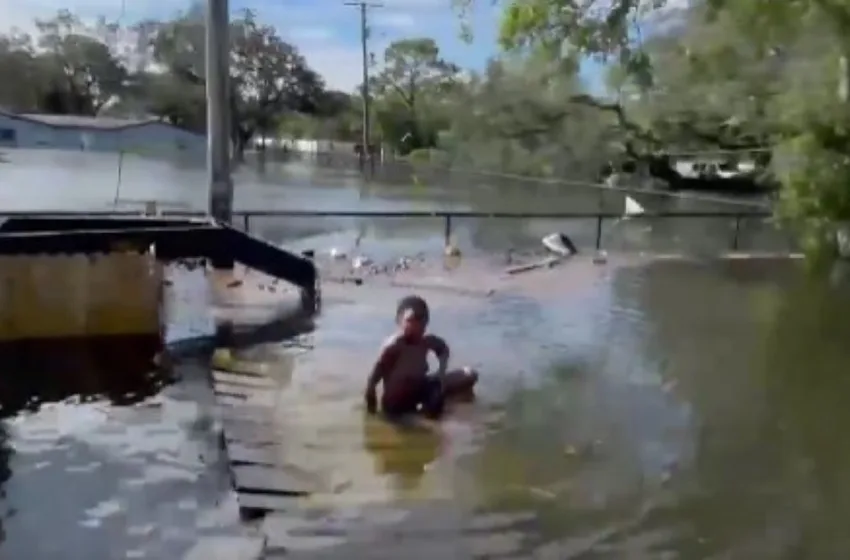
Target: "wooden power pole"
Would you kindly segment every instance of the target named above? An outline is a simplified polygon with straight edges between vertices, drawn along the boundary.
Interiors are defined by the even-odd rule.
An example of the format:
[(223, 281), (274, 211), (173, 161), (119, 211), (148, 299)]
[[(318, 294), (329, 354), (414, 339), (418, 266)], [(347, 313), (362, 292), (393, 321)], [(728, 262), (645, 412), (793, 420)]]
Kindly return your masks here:
[(369, 56), (367, 47), (369, 31), (367, 22), (368, 8), (382, 7), (382, 4), (366, 2), (367, 1), (354, 1), (350, 2), (345, 2), (345, 5), (359, 7), (361, 18), (362, 77), (362, 136), (360, 156), (361, 167), (365, 162), (368, 156), (373, 162), (370, 147), (371, 142), (370, 131), (370, 107), (371, 109), (369, 86)]
[(209, 179), (209, 212), (215, 219), (229, 224), (232, 218), (233, 188), (230, 170), (229, 59), (229, 0), (207, 0), (206, 23), (206, 72), (207, 128), (208, 143), (207, 152), (207, 164)]

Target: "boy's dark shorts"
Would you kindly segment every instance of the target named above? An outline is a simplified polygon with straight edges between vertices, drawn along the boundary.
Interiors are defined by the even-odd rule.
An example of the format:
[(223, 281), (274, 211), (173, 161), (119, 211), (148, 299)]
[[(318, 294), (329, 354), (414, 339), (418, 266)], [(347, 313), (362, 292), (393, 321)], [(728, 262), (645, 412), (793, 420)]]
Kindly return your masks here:
[(429, 376), (424, 380), (419, 389), (409, 401), (404, 403), (393, 403), (393, 406), (385, 406), (389, 403), (383, 403), (382, 410), (384, 415), (391, 419), (395, 419), (417, 413), (421, 413), (429, 418), (437, 418), (441, 416), (445, 407), (445, 400), (441, 381), (433, 376)]

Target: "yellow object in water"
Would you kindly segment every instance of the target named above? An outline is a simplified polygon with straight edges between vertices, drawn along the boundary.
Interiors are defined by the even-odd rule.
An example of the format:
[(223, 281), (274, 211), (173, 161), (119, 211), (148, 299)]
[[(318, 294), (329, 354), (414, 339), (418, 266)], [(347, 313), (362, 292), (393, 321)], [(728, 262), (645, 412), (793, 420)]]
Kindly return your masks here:
[(234, 361), (231, 350), (227, 348), (216, 348), (211, 359), (212, 366), (214, 369), (229, 370), (233, 365)]
[(230, 349), (224, 348), (217, 348), (214, 352), (211, 361), (212, 368), (226, 372), (241, 373), (251, 375), (266, 375), (268, 372), (268, 365), (264, 362), (258, 362), (245, 360), (234, 357)]

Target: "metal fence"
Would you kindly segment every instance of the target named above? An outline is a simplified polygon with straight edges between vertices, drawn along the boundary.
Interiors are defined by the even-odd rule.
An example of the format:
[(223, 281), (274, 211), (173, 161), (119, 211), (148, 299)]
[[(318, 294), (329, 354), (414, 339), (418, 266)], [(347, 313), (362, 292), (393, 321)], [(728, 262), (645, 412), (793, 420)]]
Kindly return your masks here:
[[(643, 213), (624, 217), (623, 212), (492, 212), (448, 210), (422, 211), (352, 211), (258, 210), (239, 210), (233, 212), (233, 225), (247, 232), (256, 233), (260, 222), (275, 223), (281, 220), (343, 218), (366, 220), (415, 219), (435, 219), (441, 222), (443, 239), (447, 244), (452, 238), (458, 221), (472, 219), (503, 220), (557, 220), (593, 223), (592, 243), (597, 250), (602, 249), (606, 230), (604, 226), (628, 221), (635, 222), (712, 219), (728, 222), (731, 232), (727, 248), (735, 252), (742, 248), (743, 225), (753, 221), (764, 223), (772, 218), (770, 211), (750, 209), (730, 212), (716, 211), (668, 212)], [(48, 216), (67, 217), (100, 216), (138, 216), (141, 212), (132, 210), (87, 212), (58, 210), (54, 211), (0, 213), (4, 217)], [(200, 211), (166, 210), (159, 213), (164, 217), (205, 218), (206, 214)], [(589, 235), (585, 238), (590, 241)]]

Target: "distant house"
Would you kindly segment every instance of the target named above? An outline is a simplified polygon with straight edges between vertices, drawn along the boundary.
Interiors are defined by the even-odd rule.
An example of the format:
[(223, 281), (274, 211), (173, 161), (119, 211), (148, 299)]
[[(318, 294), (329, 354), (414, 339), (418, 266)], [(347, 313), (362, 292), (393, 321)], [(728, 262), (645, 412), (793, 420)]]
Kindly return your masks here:
[(204, 136), (178, 128), (155, 119), (125, 119), (109, 117), (95, 117), (71, 115), (19, 114), (0, 110), (0, 148), (39, 148), (105, 152), (156, 153), (171, 153), (175, 151), (203, 151), (206, 141)]

